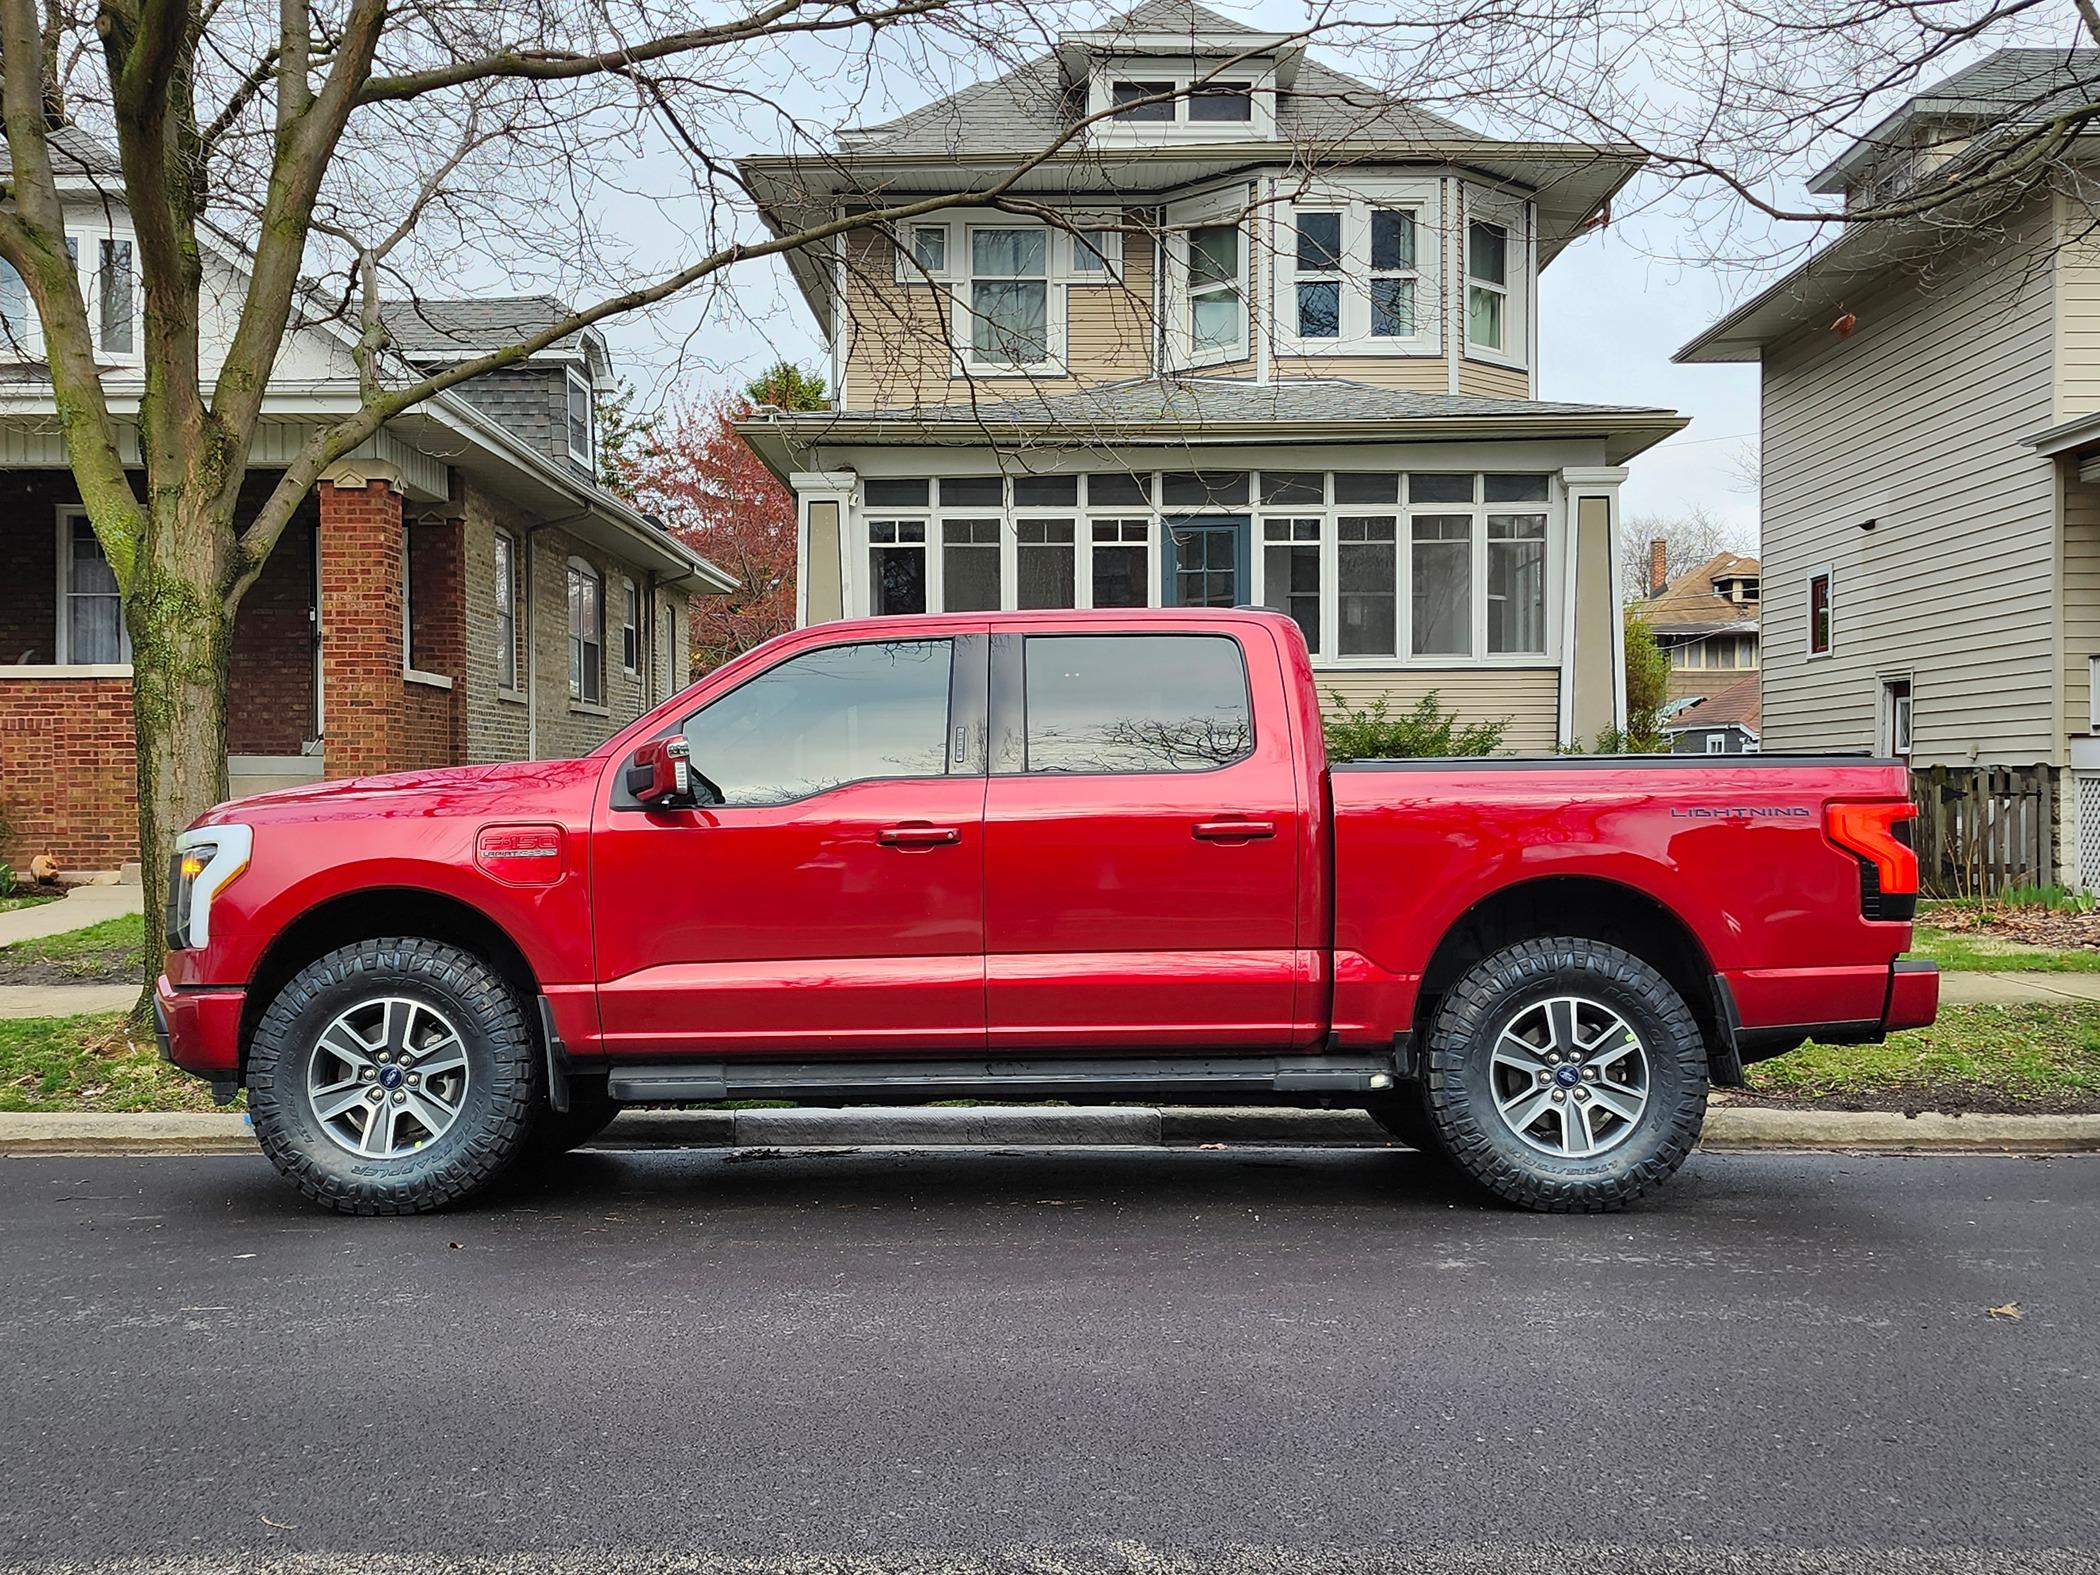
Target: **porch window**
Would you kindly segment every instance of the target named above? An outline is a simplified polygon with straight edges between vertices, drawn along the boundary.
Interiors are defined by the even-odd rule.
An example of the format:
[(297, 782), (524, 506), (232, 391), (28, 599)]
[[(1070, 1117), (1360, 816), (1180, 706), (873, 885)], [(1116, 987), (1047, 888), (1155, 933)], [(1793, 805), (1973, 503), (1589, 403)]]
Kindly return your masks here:
[(1394, 656), (1397, 652), (1397, 517), (1390, 515), (1374, 516), (1343, 516), (1338, 520), (1337, 573), (1339, 632), (1336, 651), (1343, 656)]
[(1497, 352), (1505, 351), (1505, 328), (1508, 288), (1508, 230), (1502, 225), (1477, 221), (1468, 226), (1467, 259), (1467, 337), (1469, 346)]
[(1076, 606), (1076, 541), (1074, 520), (1023, 519), (1016, 522), (1017, 587), (1016, 606), (1021, 609), (1067, 609)]
[(1188, 281), (1191, 352), (1198, 357), (1235, 354), (1245, 345), (1245, 319), (1241, 277), (1241, 234), (1234, 225), (1207, 225), (1188, 232)]
[(84, 510), (67, 510), (60, 517), (59, 551), (64, 593), (59, 618), (57, 659), (59, 665), (111, 665), (129, 663), (133, 657), (128, 634), (123, 622), (121, 597), (115, 576)]
[(494, 539), (494, 586), (497, 682), (500, 688), (511, 691), (519, 689), (517, 643), (519, 589), (516, 539), (507, 531), (498, 529)]
[(996, 518), (960, 520), (942, 520), (942, 602), (945, 611), (998, 611), (1001, 605), (1000, 564), (1000, 521)]
[(1411, 521), (1412, 637), (1411, 650), (1414, 655), (1468, 656), (1472, 654), (1472, 517), (1460, 514), (1415, 515)]
[(870, 555), (870, 612), (876, 615), (926, 612), (927, 601), (926, 522), (910, 520), (872, 520), (869, 525)]
[(1310, 650), (1316, 655), (1320, 653), (1320, 519), (1314, 518), (1271, 518), (1264, 521), (1263, 569), (1266, 605), (1288, 614), (1301, 627)]
[[(1546, 649), (1545, 614), (1546, 517), (1544, 513), (1489, 513), (1486, 518), (1487, 648), (1489, 654), (1544, 654)], [(1488, 475), (1483, 478), (1486, 503), (1546, 503), (1550, 489), (1546, 475)]]
[(1828, 655), (1832, 649), (1832, 574), (1828, 569), (1811, 574), (1808, 583), (1808, 655), (1813, 656)]
[(593, 464), (593, 398), (591, 384), (579, 373), (571, 369), (567, 379), (567, 448), (571, 459), (587, 467)]
[(1303, 339), (1335, 339), (1341, 335), (1342, 214), (1335, 212), (1300, 212), (1296, 216), (1296, 333)]
[(639, 638), (640, 610), (640, 591), (633, 579), (623, 579), (622, 585), (623, 593), (622, 651), (623, 670), (630, 675), (638, 674), (640, 657)]
[(1025, 367), (1041, 365), (1049, 360), (1048, 232), (1041, 229), (975, 229), (971, 231), (971, 362), (985, 366)]
[(1091, 575), (1092, 605), (1097, 608), (1133, 608), (1149, 606), (1151, 521), (1144, 519), (1097, 519), (1091, 522)]
[(569, 684), (571, 697), (586, 704), (603, 704), (604, 661), (603, 634), (604, 579), (596, 569), (580, 559), (569, 560), (567, 578), (569, 630)]

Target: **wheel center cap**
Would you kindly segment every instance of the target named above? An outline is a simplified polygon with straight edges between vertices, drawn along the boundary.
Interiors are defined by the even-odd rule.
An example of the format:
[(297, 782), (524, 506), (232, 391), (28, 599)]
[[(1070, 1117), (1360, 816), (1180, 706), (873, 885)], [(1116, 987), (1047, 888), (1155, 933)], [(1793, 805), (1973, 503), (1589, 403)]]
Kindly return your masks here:
[(1573, 1088), (1581, 1082), (1581, 1072), (1575, 1065), (1563, 1064), (1555, 1069), (1554, 1076), (1556, 1082), (1563, 1088)]
[(396, 1065), (388, 1065), (381, 1069), (378, 1076), (379, 1085), (390, 1090), (398, 1088), (402, 1085), (405, 1075), (402, 1069)]

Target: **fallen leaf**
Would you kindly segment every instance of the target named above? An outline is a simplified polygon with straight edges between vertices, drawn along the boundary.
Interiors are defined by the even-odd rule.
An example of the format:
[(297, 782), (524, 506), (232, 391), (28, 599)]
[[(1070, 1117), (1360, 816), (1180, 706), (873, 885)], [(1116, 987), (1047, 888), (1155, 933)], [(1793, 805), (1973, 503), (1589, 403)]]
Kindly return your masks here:
[(1212, 1151), (1221, 1151), (1226, 1149), (1228, 1145), (1222, 1142), (1207, 1142), (1198, 1145), (1199, 1150)]
[(462, 1248), (463, 1244), (458, 1241), (449, 1241), (448, 1248), (454, 1250), (458, 1250)]
[(2008, 1321), (2020, 1321), (2024, 1315), (2017, 1301), (1997, 1306), (1993, 1306), (1988, 1309), (1988, 1316), (1993, 1319)]
[(235, 1261), (255, 1258), (258, 1255), (254, 1253), (243, 1253), (234, 1255)]
[(278, 1529), (297, 1529), (296, 1523), (281, 1523), (271, 1520), (267, 1515), (259, 1516), (263, 1524)]

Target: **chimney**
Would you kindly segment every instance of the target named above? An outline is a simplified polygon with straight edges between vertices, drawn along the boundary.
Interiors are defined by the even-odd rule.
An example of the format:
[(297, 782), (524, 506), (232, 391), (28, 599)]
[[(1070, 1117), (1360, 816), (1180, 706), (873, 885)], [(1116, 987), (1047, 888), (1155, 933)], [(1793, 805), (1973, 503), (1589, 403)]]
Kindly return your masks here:
[(1648, 593), (1651, 597), (1660, 594), (1668, 585), (1667, 564), (1667, 542), (1659, 538), (1651, 540), (1649, 546)]

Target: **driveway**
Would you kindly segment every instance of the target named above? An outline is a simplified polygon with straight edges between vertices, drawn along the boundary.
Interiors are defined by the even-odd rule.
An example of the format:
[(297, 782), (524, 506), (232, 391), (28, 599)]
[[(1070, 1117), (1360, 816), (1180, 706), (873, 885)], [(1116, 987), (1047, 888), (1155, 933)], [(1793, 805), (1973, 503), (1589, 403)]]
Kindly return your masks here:
[(346, 1221), (311, 1211), (254, 1158), (0, 1160), (0, 1566), (306, 1570), (1191, 1571), (2094, 1570), (2100, 1541), (2100, 1161), (1700, 1155), (1654, 1203), (1623, 1216), (1539, 1219), (1476, 1202), (1405, 1151), (1235, 1150), (584, 1153), (480, 1210), (411, 1221)]

